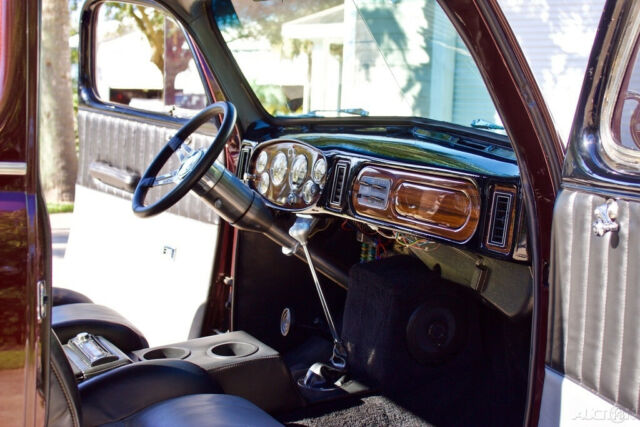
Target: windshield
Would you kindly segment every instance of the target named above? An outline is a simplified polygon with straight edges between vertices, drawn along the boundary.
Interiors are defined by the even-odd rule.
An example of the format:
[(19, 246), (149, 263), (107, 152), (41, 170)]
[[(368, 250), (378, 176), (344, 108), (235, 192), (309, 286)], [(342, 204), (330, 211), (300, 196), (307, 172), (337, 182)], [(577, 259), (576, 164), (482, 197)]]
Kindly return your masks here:
[(249, 84), (267, 112), (274, 116), (299, 117), (391, 116), (400, 117), (421, 117), (492, 130), (501, 130), (499, 117), (477, 68), (464, 44), (445, 14), (434, 0), (383, 1), (379, 0), (295, 0), (256, 1), (252, 0), (213, 0), (212, 7), (217, 24), (229, 48)]

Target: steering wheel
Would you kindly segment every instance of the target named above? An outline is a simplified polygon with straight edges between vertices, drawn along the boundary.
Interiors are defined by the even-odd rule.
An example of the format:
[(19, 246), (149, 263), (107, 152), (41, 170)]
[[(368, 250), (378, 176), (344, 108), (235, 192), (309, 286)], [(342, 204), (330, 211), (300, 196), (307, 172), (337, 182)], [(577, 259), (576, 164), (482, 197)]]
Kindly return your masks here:
[[(140, 217), (149, 217), (160, 213), (170, 208), (188, 193), (207, 171), (221, 153), (232, 134), (237, 116), (235, 107), (230, 102), (217, 102), (206, 107), (187, 122), (167, 143), (157, 155), (148, 167), (139, 181), (132, 198), (132, 208), (135, 214)], [(222, 115), (221, 125), (211, 145), (205, 150), (194, 150), (184, 143), (187, 138), (216, 115)], [(148, 206), (144, 206), (144, 201), (150, 187), (176, 184), (173, 188), (158, 200)], [(159, 172), (174, 153), (180, 161), (180, 165), (177, 170), (158, 176)]]

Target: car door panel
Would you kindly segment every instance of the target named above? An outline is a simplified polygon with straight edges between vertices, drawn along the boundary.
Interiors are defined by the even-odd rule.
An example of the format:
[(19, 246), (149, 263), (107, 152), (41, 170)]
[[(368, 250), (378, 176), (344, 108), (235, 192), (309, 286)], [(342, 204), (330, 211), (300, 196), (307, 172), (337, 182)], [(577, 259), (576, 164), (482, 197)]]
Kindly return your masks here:
[(584, 81), (563, 170), (562, 190), (556, 200), (552, 232), (552, 263), (549, 274), (550, 292), (550, 309), (546, 361), (546, 372), (540, 419), (540, 425), (574, 424), (585, 421), (612, 423), (627, 422), (640, 423), (636, 417), (640, 415), (640, 330), (638, 326), (638, 313), (640, 309), (640, 289), (638, 281), (640, 270), (640, 170), (636, 161), (638, 154), (622, 146), (623, 136), (631, 138), (638, 128), (637, 120), (640, 103), (636, 103), (635, 112), (630, 114), (626, 103), (638, 88), (640, 73), (637, 60), (637, 44), (640, 19), (640, 5), (636, 2), (608, 1), (603, 13)]
[[(81, 143), (77, 184), (130, 200), (132, 193), (103, 183), (91, 176), (90, 169), (92, 163), (101, 162), (120, 170), (132, 172), (141, 175), (146, 167), (180, 126), (171, 122), (163, 123), (157, 120), (153, 123), (128, 117), (121, 117), (93, 110), (80, 108), (78, 115), (79, 138)], [(218, 224), (218, 218), (214, 211), (205, 207), (204, 203), (194, 194), (190, 194), (168, 211), (172, 213), (212, 224)], [(209, 134), (199, 133), (193, 135), (190, 144), (195, 147), (208, 146), (215, 134), (215, 128), (209, 128)], [(172, 164), (177, 167), (177, 157)]]
[(640, 224), (640, 204), (617, 199), (619, 232), (596, 236), (592, 230), (595, 208), (607, 202), (605, 197), (565, 188), (557, 199), (554, 216), (551, 281), (555, 285), (553, 290), (548, 355), (550, 367), (606, 399), (638, 415), (640, 392), (640, 330), (637, 326), (637, 314), (640, 309), (640, 290), (637, 285), (640, 269)]
[(552, 369), (548, 367), (545, 370), (545, 380), (539, 426), (571, 425), (601, 425), (605, 424), (614, 425), (635, 426), (640, 425), (640, 421), (624, 410), (616, 406), (610, 401), (605, 399), (574, 381)]
[[(195, 311), (207, 298), (213, 269), (218, 229), (218, 216), (195, 196), (190, 194), (166, 213), (150, 219), (140, 219), (131, 212), (131, 192), (121, 189), (95, 178), (90, 172), (92, 165), (99, 163), (139, 177), (156, 154), (180, 126), (175, 119), (158, 115), (152, 120), (144, 120), (118, 113), (103, 112), (98, 109), (81, 107), (78, 116), (80, 155), (73, 223), (64, 262), (65, 269), (56, 273), (56, 286), (65, 286), (85, 294), (95, 302), (112, 307), (131, 321), (144, 333), (151, 345), (155, 345), (183, 340), (187, 337)], [(193, 135), (190, 144), (197, 147), (209, 145), (212, 136), (202, 133)], [(215, 128), (211, 125), (206, 131), (215, 134)]]

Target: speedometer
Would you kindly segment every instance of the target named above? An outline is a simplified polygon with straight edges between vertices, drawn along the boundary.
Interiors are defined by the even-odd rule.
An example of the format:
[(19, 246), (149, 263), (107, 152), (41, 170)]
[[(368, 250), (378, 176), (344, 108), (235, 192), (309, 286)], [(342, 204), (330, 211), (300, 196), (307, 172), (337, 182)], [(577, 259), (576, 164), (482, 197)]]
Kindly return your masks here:
[(272, 164), (271, 169), (271, 181), (273, 185), (278, 186), (282, 184), (285, 178), (287, 171), (287, 160), (286, 156), (284, 152), (278, 152), (275, 157)]

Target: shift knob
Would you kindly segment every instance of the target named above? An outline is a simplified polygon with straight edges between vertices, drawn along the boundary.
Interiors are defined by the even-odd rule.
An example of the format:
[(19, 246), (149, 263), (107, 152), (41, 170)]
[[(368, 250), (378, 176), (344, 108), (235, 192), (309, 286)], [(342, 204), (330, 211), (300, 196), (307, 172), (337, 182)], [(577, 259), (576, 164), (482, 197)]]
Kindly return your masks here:
[(295, 223), (290, 227), (289, 231), (289, 235), (302, 245), (307, 245), (308, 237), (318, 220), (317, 218), (309, 215), (297, 215)]

